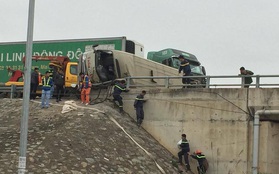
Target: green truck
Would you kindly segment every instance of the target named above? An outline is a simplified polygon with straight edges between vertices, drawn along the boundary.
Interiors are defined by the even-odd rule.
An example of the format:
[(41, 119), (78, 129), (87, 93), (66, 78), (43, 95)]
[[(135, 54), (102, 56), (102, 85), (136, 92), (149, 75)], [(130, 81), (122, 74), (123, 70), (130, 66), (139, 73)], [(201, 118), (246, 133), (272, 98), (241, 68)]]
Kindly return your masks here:
[[(179, 55), (183, 55), (188, 62), (189, 62), (191, 69), (191, 75), (194, 76), (205, 76), (206, 74), (205, 68), (204, 68), (198, 60), (195, 55), (182, 51), (175, 49), (169, 48), (158, 51), (154, 51), (148, 52), (147, 57), (147, 59), (152, 60), (156, 62), (161, 63), (168, 66), (178, 69), (180, 65), (180, 62), (178, 58)], [(193, 78), (192, 81), (197, 84), (206, 84), (206, 79), (204, 78)]]
[[(142, 57), (144, 56), (144, 47), (140, 44), (131, 40), (127, 40), (125, 36), (121, 37), (96, 38), (80, 39), (59, 40), (39, 41), (33, 41), (33, 55), (38, 56), (68, 56), (71, 61), (77, 62), (79, 57), (82, 52), (93, 50), (92, 45), (98, 45), (98, 49), (113, 50), (119, 50), (135, 54)], [(26, 42), (8, 42), (4, 43), (0, 43), (0, 84), (8, 81), (11, 75), (7, 70), (9, 68), (16, 70), (23, 70), (23, 66), (22, 59), (25, 55), (26, 46)], [(37, 61), (39, 62), (32, 61), (32, 69), (35, 67), (39, 67), (41, 73), (43, 73), (49, 69), (48, 65), (49, 61)]]

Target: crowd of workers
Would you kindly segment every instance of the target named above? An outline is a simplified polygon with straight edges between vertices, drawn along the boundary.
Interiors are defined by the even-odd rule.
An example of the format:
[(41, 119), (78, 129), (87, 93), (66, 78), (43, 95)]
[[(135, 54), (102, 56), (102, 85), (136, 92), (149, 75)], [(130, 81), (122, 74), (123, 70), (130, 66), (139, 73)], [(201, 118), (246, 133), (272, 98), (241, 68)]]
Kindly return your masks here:
[[(64, 92), (65, 84), (64, 74), (62, 70), (58, 69), (57, 71), (53, 71), (53, 67), (50, 67), (50, 70), (45, 72), (45, 74), (42, 78), (38, 68), (34, 68), (34, 70), (31, 75), (31, 82), (30, 99), (33, 100), (36, 98), (36, 92), (40, 82), (42, 85), (41, 104), (41, 108), (49, 108), (49, 101), (52, 97), (55, 89), (56, 99), (56, 103), (60, 102)], [(90, 94), (92, 85), (90, 79), (88, 75), (80, 72), (79, 77), (79, 83), (78, 88), (80, 92), (81, 103), (86, 105), (90, 105)], [(121, 95), (122, 92), (127, 92), (130, 90), (126, 89), (125, 80), (116, 81), (114, 85), (113, 93), (112, 94), (114, 102), (118, 102), (119, 110), (122, 114), (123, 110), (123, 103)], [(143, 103), (147, 100), (144, 100), (144, 96), (147, 92), (143, 90), (136, 98), (134, 103), (134, 107), (136, 111), (137, 119), (137, 125), (140, 126), (144, 118)]]
[[(42, 79), (38, 68), (35, 68), (31, 75), (31, 84), (30, 99), (33, 100), (36, 98), (36, 92), (39, 84), (41, 81), (42, 85), (41, 108), (49, 108), (49, 100), (53, 95), (55, 89), (56, 91), (56, 103), (60, 102), (62, 97), (65, 86), (65, 82), (63, 70), (59, 69), (54, 73), (52, 68), (50, 66), (51, 70), (46, 72)], [(180, 150), (178, 154), (179, 161), (180, 165), (183, 165), (182, 160), (182, 156), (184, 158), (186, 169), (190, 171), (190, 166), (188, 157), (190, 156), (198, 161), (198, 165), (197, 169), (200, 174), (205, 174), (208, 168), (208, 163), (204, 154), (200, 150), (196, 150), (193, 154), (190, 154), (190, 148), (188, 140), (186, 138), (186, 134), (182, 134), (181, 139), (177, 144)], [(89, 76), (83, 73), (79, 73), (79, 86), (81, 102), (83, 104), (88, 105), (90, 101), (91, 82)], [(125, 80), (115, 82), (112, 95), (113, 97), (113, 101), (118, 103), (120, 113), (124, 113), (123, 107), (123, 103), (121, 95), (122, 92), (130, 92), (126, 89)], [(143, 104), (147, 101), (143, 99), (147, 91), (143, 90), (140, 94), (136, 96), (134, 103), (134, 108), (136, 112), (137, 121), (137, 125), (140, 126), (144, 119), (144, 115)], [(182, 83), (185, 84), (183, 88), (187, 87), (191, 82), (191, 78), (189, 78), (191, 75), (191, 68), (189, 62), (185, 59), (183, 55), (181, 55), (178, 57), (181, 63), (178, 71), (179, 75), (182, 71), (184, 77), (189, 76), (186, 78), (182, 78)], [(241, 66), (239, 75), (245, 75), (244, 80), (244, 87), (249, 89), (249, 86), (252, 82), (252, 78), (248, 76), (254, 74), (252, 71), (248, 70)]]
[[(53, 71), (53, 67), (50, 67), (50, 70), (45, 73), (46, 75), (41, 78), (38, 68), (34, 68), (34, 70), (31, 75), (31, 82), (30, 99), (33, 100), (36, 98), (36, 93), (40, 80), (42, 83), (42, 103), (41, 108), (49, 108), (49, 99), (53, 97), (54, 90), (56, 89), (56, 102), (60, 102), (65, 86), (64, 72), (60, 68), (55, 72)], [(91, 89), (91, 83), (89, 78), (87, 74), (81, 73), (79, 74), (80, 80), (80, 84), (79, 88), (81, 92), (81, 100), (83, 104), (88, 105), (89, 103), (89, 96)], [(183, 71), (183, 79), (182, 77), (183, 88), (188, 87), (191, 83), (191, 68), (189, 63), (183, 55), (179, 55), (180, 65), (178, 72), (179, 74)], [(122, 87), (126, 86), (121, 82), (116, 84), (114, 90), (113, 96), (114, 100), (118, 102), (121, 111), (121, 113), (123, 109), (123, 105), (122, 98), (119, 94), (124, 91), (124, 93), (128, 91)], [(254, 81), (248, 76), (254, 74), (252, 71), (248, 70), (241, 66), (239, 75), (244, 75), (244, 87), (249, 89), (249, 85)], [(138, 109), (137, 112), (141, 112)]]
[[(183, 165), (182, 160), (183, 155), (187, 172), (188, 171), (191, 171), (188, 156), (191, 156), (192, 158), (197, 160), (198, 164), (197, 169), (199, 174), (205, 174), (208, 168), (208, 163), (206, 157), (200, 150), (196, 150), (193, 154), (190, 154), (190, 148), (188, 140), (186, 138), (186, 134), (182, 134), (181, 139), (178, 143), (178, 147), (180, 150), (178, 154), (179, 162), (180, 165)], [(144, 118), (143, 102), (144, 103), (145, 103), (144, 96), (146, 95), (146, 91), (144, 89), (140, 94), (136, 96), (134, 103), (134, 107), (136, 111), (137, 123), (138, 127), (139, 126), (141, 125)], [(120, 113), (123, 113), (123, 103), (121, 95), (122, 92), (129, 92), (125, 85), (125, 80), (121, 80), (120, 82), (116, 82), (114, 86), (113, 94), (113, 98), (114, 102), (118, 102), (119, 109)]]
[(41, 76), (41, 75), (38, 68), (34, 68), (34, 70), (31, 75), (30, 97), (30, 100), (35, 100), (36, 96), (37, 89), (40, 83), (42, 84), (41, 104), (41, 108), (49, 108), (49, 101), (53, 96), (54, 91), (55, 89), (56, 97), (56, 103), (60, 102), (64, 92), (65, 85), (64, 72), (63, 73), (62, 69), (59, 69), (54, 73), (52, 66), (51, 68), (50, 66), (50, 70), (45, 72), (44, 76)]

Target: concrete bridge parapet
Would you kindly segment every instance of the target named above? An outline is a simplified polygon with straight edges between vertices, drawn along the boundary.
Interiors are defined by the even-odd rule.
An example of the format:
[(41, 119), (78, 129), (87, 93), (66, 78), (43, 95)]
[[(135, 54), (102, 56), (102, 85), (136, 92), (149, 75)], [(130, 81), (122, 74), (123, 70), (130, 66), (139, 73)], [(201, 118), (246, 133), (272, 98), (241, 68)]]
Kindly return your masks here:
[[(216, 89), (149, 89), (145, 99), (148, 99), (144, 106), (145, 116), (143, 127), (166, 148), (175, 155), (177, 155), (178, 149), (176, 144), (179, 140), (182, 133), (186, 133), (190, 144), (191, 152), (197, 149), (202, 150), (207, 157), (210, 164), (210, 168), (208, 173), (215, 174), (230, 174), (251, 173), (252, 169), (253, 115), (256, 110), (266, 108), (271, 109), (279, 107), (279, 89), (267, 88), (269, 89), (247, 89), (243, 88), (239, 89), (222, 88)], [(279, 145), (279, 118), (273, 116), (273, 120), (266, 117), (265, 121), (261, 121), (260, 134), (259, 171), (263, 173), (274, 174), (279, 170), (279, 157), (272, 153), (279, 154), (279, 148), (275, 148)], [(134, 99), (139, 90), (132, 89), (129, 95), (125, 95), (124, 109), (134, 118), (136, 117), (133, 105)], [(191, 163), (193, 169), (195, 170), (196, 163), (193, 159)]]

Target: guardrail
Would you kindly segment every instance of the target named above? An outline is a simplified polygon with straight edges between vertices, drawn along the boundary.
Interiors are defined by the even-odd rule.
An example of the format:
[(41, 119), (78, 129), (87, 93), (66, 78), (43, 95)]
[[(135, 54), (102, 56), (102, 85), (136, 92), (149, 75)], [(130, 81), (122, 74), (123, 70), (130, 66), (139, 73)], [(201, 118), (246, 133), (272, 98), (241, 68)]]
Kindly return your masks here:
[[(17, 86), (13, 84), (14, 85), (8, 86), (0, 86), (0, 98), (21, 98), (23, 96), (23, 92), (24, 88), (23, 86)], [(74, 87), (72, 88), (70, 88), (64, 89), (63, 97), (76, 97), (80, 95), (80, 92)], [(40, 91), (42, 90), (42, 86), (38, 86), (37, 91), (37, 95), (40, 95)], [(55, 90), (53, 94), (57, 94), (55, 92)]]
[(17, 95), (20, 95), (23, 91), (23, 87), (21, 86), (12, 85), (10, 86), (0, 86), (0, 96), (2, 93), (2, 95), (6, 93), (11, 94), (9, 95), (11, 99), (14, 98), (20, 97)]
[[(170, 76), (144, 76), (126, 77), (127, 84), (126, 85), (127, 88), (132, 87), (163, 87), (167, 88), (176, 87), (184, 87), (182, 86), (191, 87), (201, 87), (205, 88), (218, 87), (239, 87), (244, 88), (245, 85), (244, 82), (245, 77), (252, 77), (252, 78), (255, 83), (249, 84), (249, 86), (257, 88), (264, 87), (279, 87), (279, 75), (241, 75), (229, 76), (223, 75), (221, 76)], [(204, 78), (206, 83), (202, 84), (189, 84), (173, 85), (170, 82), (171, 79), (181, 79), (183, 78), (200, 79)], [(155, 82), (154, 85), (145, 85), (131, 84), (131, 79), (161, 79), (165, 80), (164, 85), (157, 85)], [(233, 83), (210, 83), (214, 80), (220, 81), (221, 79), (225, 80), (232, 79), (236, 80), (241, 81), (241, 83), (237, 82)], [(263, 79), (267, 79), (265, 78), (272, 78), (271, 82), (265, 82), (261, 83)], [(277, 83), (273, 83), (275, 78), (278, 78)]]
[[(279, 75), (266, 75), (238, 76), (228, 76), (224, 75), (222, 76), (168, 76), (143, 76), (127, 77), (125, 78), (127, 82), (126, 85), (127, 88), (134, 87), (162, 87), (167, 88), (180, 87), (187, 86), (185, 87), (200, 88), (209, 88), (216, 87), (214, 88), (221, 87), (228, 87), (232, 88), (237, 87), (243, 88), (245, 84), (244, 83), (244, 78), (247, 77), (252, 77), (254, 81), (255, 82), (251, 84), (248, 86), (257, 88), (266, 87), (279, 87), (279, 80)], [(0, 86), (0, 99), (2, 94), (9, 94), (8, 96), (11, 98), (16, 98), (20, 96), (20, 95), (23, 91), (23, 87), (21, 86), (12, 85), (10, 86)], [(181, 84), (177, 85), (170, 83), (170, 80), (175, 79), (181, 79), (183, 78), (200, 79), (204, 78), (206, 83), (202, 84)], [(133, 79), (149, 79), (154, 81), (154, 79), (162, 79), (164, 80), (164, 84), (158, 84), (154, 83), (154, 85), (150, 85), (142, 84), (144, 85), (137, 84), (133, 84), (131, 83)], [(222, 82), (226, 80), (230, 80), (231, 79), (238, 80), (238, 82), (232, 83), (212, 83), (212, 81), (216, 80)], [(271, 78), (270, 82), (266, 82), (262, 83), (263, 79), (267, 79), (265, 78)], [(98, 85), (103, 85), (106, 83), (101, 83)], [(107, 82), (107, 84), (111, 84), (111, 80), (110, 82)], [(273, 80), (278, 77), (278, 80)], [(96, 86), (99, 84), (96, 84), (92, 86)], [(273, 82), (278, 82), (278, 83), (271, 83)], [(239, 84), (239, 80), (241, 81)]]

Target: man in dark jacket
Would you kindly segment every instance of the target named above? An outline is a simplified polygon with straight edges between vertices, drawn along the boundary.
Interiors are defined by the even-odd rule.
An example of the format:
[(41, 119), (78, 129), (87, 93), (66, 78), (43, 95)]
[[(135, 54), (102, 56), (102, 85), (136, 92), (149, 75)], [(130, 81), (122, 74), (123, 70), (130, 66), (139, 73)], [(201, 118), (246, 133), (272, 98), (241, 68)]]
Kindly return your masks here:
[[(50, 68), (48, 71), (49, 73), (49, 77), (51, 77), (53, 81), (53, 84), (55, 84), (55, 78), (54, 78), (56, 73), (54, 71), (54, 66), (53, 65), (49, 65), (49, 69)], [(54, 97), (53, 96), (55, 85), (52, 85), (50, 92), (50, 98)]]
[(190, 167), (189, 163), (188, 154), (190, 152), (190, 148), (188, 140), (186, 138), (186, 134), (182, 134), (181, 136), (181, 140), (177, 143), (178, 147), (180, 150), (179, 154), (178, 152), (179, 162), (182, 166), (183, 165), (182, 160), (182, 156), (184, 156), (184, 157), (186, 168), (189, 172), (190, 171)]
[(134, 105), (135, 110), (136, 110), (137, 122), (138, 128), (141, 125), (144, 118), (143, 103), (145, 102), (144, 97), (146, 93), (146, 92), (144, 89), (141, 93), (141, 94), (138, 95), (135, 100)]
[(127, 92), (130, 90), (126, 89), (125, 82), (125, 80), (121, 80), (120, 82), (116, 82), (114, 86), (113, 96), (114, 100), (114, 101), (118, 101), (119, 105), (118, 104), (120, 111), (121, 114), (123, 111), (123, 104), (122, 97), (120, 96), (122, 92)]
[(62, 70), (60, 68), (57, 73), (56, 73), (54, 78), (54, 82), (56, 89), (56, 101), (57, 103), (62, 100), (61, 99), (61, 98), (64, 91), (65, 83), (64, 74)]
[[(245, 76), (249, 75), (253, 75), (255, 73), (251, 72), (253, 71), (247, 70), (243, 67), (241, 67), (240, 70), (240, 75), (245, 75)], [(252, 77), (244, 77), (244, 88), (249, 88), (249, 85), (253, 82)]]
[[(185, 56), (181, 55), (178, 57), (181, 63), (180, 62), (179, 73), (180, 74), (182, 70), (183, 72), (183, 77), (190, 76), (191, 74), (191, 69), (189, 63), (184, 57)], [(189, 78), (182, 78), (182, 83), (185, 84), (190, 84), (191, 79)], [(185, 88), (185, 86), (182, 87)]]
[(208, 168), (208, 163), (205, 155), (203, 154), (202, 153), (200, 150), (196, 150), (194, 154), (191, 155), (191, 157), (197, 160), (199, 165), (197, 168), (199, 174), (205, 174)]
[(36, 98), (36, 94), (37, 88), (39, 84), (39, 70), (36, 66), (36, 68), (34, 68), (34, 70), (31, 74), (31, 82), (30, 95), (30, 99), (33, 100)]

